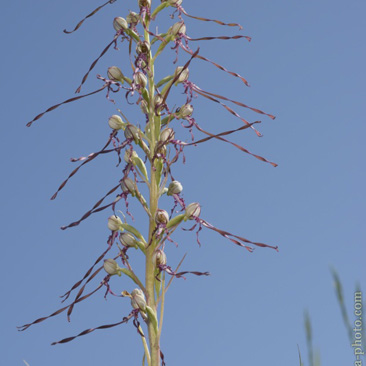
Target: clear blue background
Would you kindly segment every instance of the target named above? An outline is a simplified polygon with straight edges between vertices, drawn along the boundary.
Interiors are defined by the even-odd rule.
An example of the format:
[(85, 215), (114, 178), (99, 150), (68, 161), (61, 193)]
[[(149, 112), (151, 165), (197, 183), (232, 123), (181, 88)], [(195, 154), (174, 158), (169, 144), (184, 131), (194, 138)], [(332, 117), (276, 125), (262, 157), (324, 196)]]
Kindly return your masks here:
[[(212, 277), (190, 277), (186, 280), (175, 280), (168, 293), (162, 343), (167, 365), (298, 365), (297, 343), (306, 361), (306, 346), (302, 314), (307, 308), (312, 320), (315, 346), (320, 352), (323, 365), (353, 364), (354, 358), (341, 318), (330, 274), (330, 265), (338, 270), (345, 289), (345, 298), (352, 322), (353, 292), (357, 280), (365, 290), (365, 83), (365, 2), (360, 0), (326, 0), (292, 1), (253, 0), (199, 1), (185, 0), (183, 6), (191, 14), (241, 23), (245, 29), (240, 33), (254, 37), (251, 43), (243, 40), (201, 42), (201, 54), (243, 75), (251, 84), (250, 88), (204, 61), (196, 60), (191, 64), (191, 80), (204, 89), (222, 94), (275, 114), (277, 119), (262, 118), (260, 139), (250, 131), (241, 132), (233, 139), (247, 148), (278, 163), (276, 169), (224, 143), (213, 141), (186, 150), (187, 164), (175, 166), (175, 178), (183, 182), (186, 202), (199, 201), (202, 205), (202, 217), (219, 227), (255, 240), (279, 245), (280, 252), (258, 248), (251, 254), (212, 232), (204, 230), (201, 235), (203, 246), (199, 248), (192, 233), (178, 232), (175, 238), (180, 244), (178, 250), (171, 244), (167, 250), (169, 262), (173, 267), (187, 251), (183, 269), (211, 271)], [(49, 198), (74, 167), (68, 160), (98, 150), (110, 134), (106, 119), (120, 107), (134, 121), (143, 123), (142, 115), (126, 104), (123, 94), (118, 94), (116, 107), (101, 94), (64, 106), (45, 116), (28, 130), (24, 124), (50, 106), (71, 97), (88, 67), (114, 35), (112, 21), (115, 16), (126, 16), (128, 9), (137, 9), (135, 1), (117, 1), (87, 21), (79, 31), (69, 36), (62, 33), (63, 28), (72, 28), (81, 18), (100, 4), (100, 0), (55, 2), (35, 0), (3, 3), (0, 18), (2, 52), (1, 63), (1, 158), (2, 162), (1, 197), (2, 220), (1, 291), (1, 366), (23, 365), (23, 358), (32, 366), (97, 365), (140, 365), (142, 356), (141, 342), (132, 324), (94, 333), (67, 344), (51, 347), (50, 343), (92, 327), (118, 321), (130, 311), (129, 301), (110, 297), (105, 301), (101, 293), (76, 307), (70, 325), (63, 314), (18, 334), (15, 327), (51, 313), (60, 307), (59, 297), (77, 281), (105, 248), (108, 211), (93, 216), (77, 228), (62, 231), (58, 228), (82, 216), (121, 176), (114, 156), (101, 157), (79, 171), (53, 203)], [(194, 102), (196, 119), (205, 129), (217, 132), (238, 127), (242, 123), (217, 105), (199, 98)], [(101, 86), (94, 74), (106, 74), (107, 66), (116, 65), (128, 71), (127, 44), (121, 44), (119, 52), (112, 50), (102, 59), (84, 87), (84, 91), (91, 91)], [(238, 34), (237, 30), (187, 19), (187, 33), (193, 37)], [(172, 71), (174, 55), (170, 54), (156, 71), (161, 77)], [(112, 279), (114, 291), (133, 290), (133, 285), (127, 280)], [(146, 217), (137, 208), (136, 225), (146, 232)], [(257, 120), (259, 115), (243, 110), (242, 115), (251, 120)], [(162, 30), (170, 24), (169, 9), (163, 17)], [(177, 93), (173, 103), (183, 103), (183, 97)], [(136, 258), (135, 267), (139, 268), (142, 259)], [(180, 130), (182, 140), (188, 137), (185, 131)], [(186, 59), (181, 51), (181, 63)]]

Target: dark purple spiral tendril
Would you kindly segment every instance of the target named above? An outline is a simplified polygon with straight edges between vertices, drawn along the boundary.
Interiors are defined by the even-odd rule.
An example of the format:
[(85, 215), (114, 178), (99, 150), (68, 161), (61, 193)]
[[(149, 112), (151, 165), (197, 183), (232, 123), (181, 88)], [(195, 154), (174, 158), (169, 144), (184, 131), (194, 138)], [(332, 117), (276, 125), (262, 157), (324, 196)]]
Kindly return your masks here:
[(74, 32), (79, 29), (85, 20), (91, 17), (95, 14), (105, 6), (113, 3), (117, 1), (115, 0), (110, 0), (108, 1), (102, 5), (98, 7), (89, 14), (86, 16), (80, 21), (78, 23), (72, 31), (67, 31), (65, 28), (63, 32), (67, 34), (70, 34)]
[[(132, 318), (136, 319), (138, 315), (139, 311), (135, 309), (131, 311), (131, 312), (128, 316), (123, 318), (123, 320), (117, 323), (99, 326), (99, 327), (87, 329), (75, 336), (70, 337), (62, 339), (63, 340), (56, 342), (54, 342), (50, 345), (54, 345), (66, 343), (71, 341), (78, 337), (88, 334), (95, 331), (96, 330), (108, 329), (122, 324), (126, 323)], [(135, 323), (134, 324), (136, 327)]]
[(214, 22), (220, 25), (226, 26), (237, 27), (239, 28), (239, 30), (243, 29), (243, 28), (240, 24), (236, 23), (225, 23), (219, 20), (206, 18), (203, 17), (193, 16), (187, 13), (181, 5), (176, 5), (177, 10), (171, 15), (174, 16), (174, 13), (178, 11), (178, 17), (183, 20), (182, 16), (181, 15), (182, 13), (188, 17), (194, 19), (207, 22)]

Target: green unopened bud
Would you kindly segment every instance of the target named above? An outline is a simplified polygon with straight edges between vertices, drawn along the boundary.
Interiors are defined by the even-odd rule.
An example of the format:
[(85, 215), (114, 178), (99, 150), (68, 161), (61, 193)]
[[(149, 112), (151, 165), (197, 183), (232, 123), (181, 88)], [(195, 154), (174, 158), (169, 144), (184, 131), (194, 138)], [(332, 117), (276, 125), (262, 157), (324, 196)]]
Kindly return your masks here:
[(121, 269), (118, 265), (116, 261), (113, 259), (105, 259), (104, 262), (103, 266), (105, 271), (110, 275), (112, 276), (115, 275), (121, 276)]
[(138, 4), (140, 8), (145, 7), (151, 7), (151, 0), (138, 0)]
[(128, 28), (128, 24), (126, 20), (122, 17), (116, 17), (115, 19), (114, 17), (113, 26), (114, 28), (117, 32), (121, 30), (121, 29), (126, 30)]
[(108, 123), (110, 128), (116, 130), (122, 130), (125, 125), (125, 124), (120, 116), (116, 115), (114, 115), (109, 118)]
[(122, 72), (121, 69), (116, 66), (111, 66), (113, 67), (109, 67), (108, 70), (107, 74), (109, 79), (113, 81), (118, 81), (122, 83), (124, 83), (124, 77)]
[(167, 259), (166, 255), (162, 250), (158, 249), (159, 250), (155, 250), (153, 256), (152, 255), (152, 260), (153, 264), (157, 267), (160, 265), (164, 265), (167, 263)]
[(173, 26), (172, 26), (169, 28), (168, 33), (173, 36), (176, 36), (180, 34), (185, 34), (186, 32), (186, 27), (183, 21), (175, 23)]
[(138, 14), (134, 12), (130, 12), (127, 16), (126, 19), (127, 23), (134, 25), (135, 25), (139, 22), (140, 18)]
[(147, 79), (145, 75), (141, 72), (137, 72), (134, 76), (134, 80), (136, 84), (140, 86), (141, 88), (145, 88), (147, 84)]
[(133, 235), (132, 235), (128, 233), (124, 232), (120, 234), (119, 239), (122, 245), (126, 247), (133, 247), (137, 248), (137, 242)]
[(136, 151), (132, 150), (132, 151), (128, 149), (128, 150), (125, 151), (124, 160), (126, 163), (130, 163), (134, 164), (134, 159), (137, 158), (138, 158), (138, 153), (137, 155)]
[(124, 134), (127, 140), (128, 139), (133, 139), (137, 144), (140, 139), (139, 134), (139, 130), (135, 125), (129, 124), (125, 127)]
[(178, 194), (182, 192), (183, 188), (181, 183), (178, 181), (173, 181), (169, 184), (168, 188), (167, 195), (170, 196), (174, 194)]
[(145, 100), (141, 100), (140, 105), (141, 110), (144, 114), (148, 114), (149, 113), (149, 109), (148, 104)]
[(167, 224), (169, 220), (169, 215), (167, 211), (160, 209), (159, 208), (156, 212), (155, 216), (155, 220), (157, 224)]
[(185, 214), (185, 220), (193, 220), (198, 217), (199, 217), (201, 211), (201, 207), (199, 203), (195, 202), (190, 204), (186, 207)]
[(181, 107), (182, 108), (177, 108), (176, 112), (175, 113), (178, 119), (183, 119), (192, 115), (193, 111), (193, 106), (190, 104), (186, 104)]
[(136, 186), (135, 182), (131, 179), (127, 177), (126, 177), (122, 179), (121, 184), (121, 188), (124, 193), (131, 193), (134, 197), (136, 190)]
[(134, 309), (139, 309), (144, 312), (146, 311), (146, 300), (142, 290), (140, 289), (134, 289), (131, 294), (131, 304)]
[(161, 132), (160, 137), (160, 141), (168, 143), (172, 140), (174, 140), (175, 134), (173, 129), (171, 128), (166, 128), (162, 131)]
[(108, 228), (112, 231), (118, 231), (121, 227), (122, 222), (120, 218), (118, 216), (114, 215), (113, 215), (108, 218)]

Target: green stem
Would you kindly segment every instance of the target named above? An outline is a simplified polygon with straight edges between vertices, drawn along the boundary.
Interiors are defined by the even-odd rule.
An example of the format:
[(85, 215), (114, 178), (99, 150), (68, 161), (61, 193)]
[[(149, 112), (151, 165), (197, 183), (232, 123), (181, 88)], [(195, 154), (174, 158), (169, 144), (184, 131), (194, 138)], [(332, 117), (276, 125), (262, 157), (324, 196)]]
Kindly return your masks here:
[(148, 346), (146, 340), (146, 338), (140, 325), (138, 329), (139, 330), (141, 337), (145, 353), (145, 356), (147, 360), (148, 366), (151, 366), (151, 358)]
[[(149, 239), (148, 243), (150, 244), (146, 250), (145, 279), (145, 285), (147, 297), (147, 305), (156, 312), (157, 309), (154, 294), (155, 270), (155, 266), (152, 259), (156, 243), (155, 244), (154, 231), (156, 226), (155, 219), (155, 214), (158, 208), (159, 191), (156, 178), (156, 171), (151, 163), (150, 184), (150, 210), (151, 215), (149, 218)], [(155, 131), (155, 125), (154, 98), (155, 92), (154, 69), (154, 64), (152, 56), (150, 51), (148, 80), (149, 84), (149, 98), (148, 102), (149, 106), (149, 122), (151, 131)], [(151, 358), (151, 366), (159, 366), (160, 362), (160, 348), (158, 335), (151, 321), (148, 321), (148, 329)], [(150, 149), (150, 162), (154, 158), (156, 144), (157, 143), (155, 134), (151, 134)], [(145, 40), (150, 45), (150, 39), (148, 31), (149, 27), (149, 20), (145, 18), (146, 21)]]

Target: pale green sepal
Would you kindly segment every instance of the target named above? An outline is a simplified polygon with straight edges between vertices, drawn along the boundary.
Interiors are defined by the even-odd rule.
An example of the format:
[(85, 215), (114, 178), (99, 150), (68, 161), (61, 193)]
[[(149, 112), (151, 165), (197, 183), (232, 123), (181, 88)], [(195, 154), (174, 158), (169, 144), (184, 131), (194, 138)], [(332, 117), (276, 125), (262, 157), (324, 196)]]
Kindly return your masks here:
[(135, 277), (131, 271), (125, 268), (122, 268), (121, 270), (124, 274), (132, 279), (134, 283), (136, 283), (139, 287), (140, 285), (135, 279)]
[(133, 30), (129, 29), (126, 29), (124, 30), (126, 34), (133, 38), (136, 42), (140, 42), (140, 38), (139, 37)]
[(156, 314), (152, 308), (148, 306), (146, 306), (146, 311), (149, 321), (151, 322), (156, 333), (157, 335), (158, 333), (158, 322)]
[(145, 101), (149, 103), (149, 94), (147, 89), (145, 87), (142, 91), (142, 93), (141, 93), (143, 98), (144, 98)]
[(146, 181), (149, 181), (147, 170), (145, 165), (142, 159), (138, 157), (136, 157), (131, 160), (133, 160), (133, 164), (138, 167), (138, 168), (143, 176), (145, 177)]
[(164, 166), (163, 159), (156, 159), (154, 163), (154, 165), (156, 169), (155, 177), (156, 177), (157, 186), (161, 185), (160, 184), (162, 171)]
[(160, 87), (166, 83), (170, 81), (174, 78), (174, 75), (170, 75), (168, 76), (167, 76), (162, 79), (158, 82), (156, 86), (159, 87)]
[(173, 218), (167, 223), (166, 228), (169, 228), (167, 229), (174, 227), (178, 225), (182, 222), (185, 217), (185, 214), (182, 214), (178, 215)]
[(155, 133), (155, 139), (158, 140), (159, 140), (161, 128), (161, 118), (160, 116), (156, 116), (154, 117)]
[(151, 15), (151, 18), (154, 19), (159, 12), (166, 8), (170, 6), (168, 2), (164, 2), (162, 3), (155, 9)]
[(145, 241), (144, 237), (142, 235), (137, 229), (130, 225), (125, 223), (124, 222), (121, 226), (127, 231), (131, 233), (141, 240)]
[(169, 115), (171, 116), (164, 117), (161, 122), (161, 125), (164, 126), (170, 122), (175, 119), (173, 115)]

